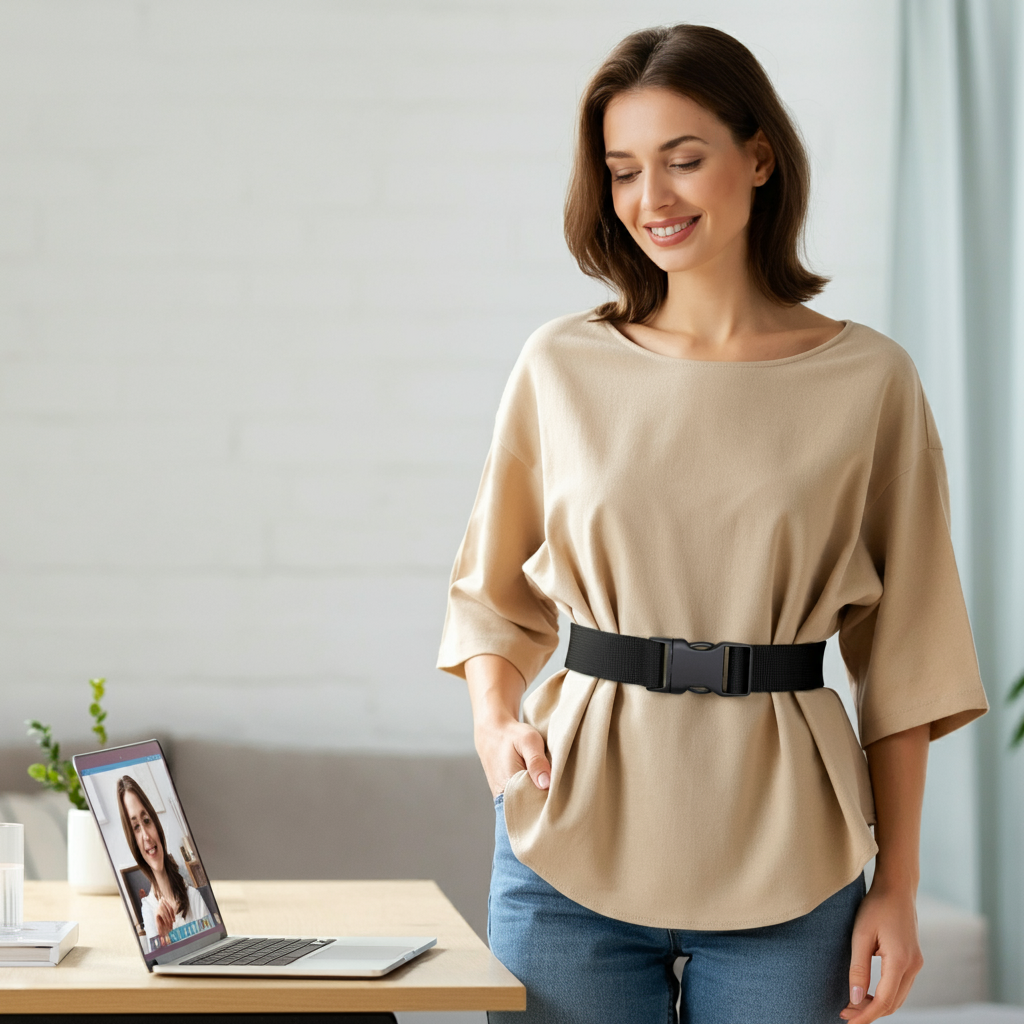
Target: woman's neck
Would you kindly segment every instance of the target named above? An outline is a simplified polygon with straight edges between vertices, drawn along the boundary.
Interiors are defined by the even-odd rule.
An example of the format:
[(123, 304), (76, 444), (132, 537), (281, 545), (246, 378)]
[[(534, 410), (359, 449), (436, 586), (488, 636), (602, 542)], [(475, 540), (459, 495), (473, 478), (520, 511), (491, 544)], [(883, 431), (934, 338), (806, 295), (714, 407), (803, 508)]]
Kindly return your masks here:
[(708, 263), (688, 270), (669, 274), (666, 299), (648, 324), (627, 324), (622, 331), (638, 345), (661, 354), (683, 359), (706, 361), (756, 361), (777, 359), (801, 353), (822, 344), (838, 333), (842, 324), (799, 304), (785, 306), (768, 298), (755, 285), (747, 268), (745, 249), (742, 253), (724, 252)]
[(669, 274), (666, 298), (648, 326), (676, 338), (691, 350), (704, 350), (714, 359), (714, 353), (724, 351), (738, 337), (755, 332), (765, 318), (767, 300), (757, 294), (746, 273), (741, 278), (706, 272), (703, 266), (688, 271)]

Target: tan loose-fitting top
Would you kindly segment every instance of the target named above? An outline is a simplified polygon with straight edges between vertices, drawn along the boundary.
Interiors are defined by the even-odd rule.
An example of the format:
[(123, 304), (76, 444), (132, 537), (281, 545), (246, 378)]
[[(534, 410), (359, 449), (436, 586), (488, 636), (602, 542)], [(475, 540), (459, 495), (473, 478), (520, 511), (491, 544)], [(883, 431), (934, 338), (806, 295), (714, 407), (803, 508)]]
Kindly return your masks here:
[(461, 676), (466, 659), (486, 652), (504, 656), (530, 681), (557, 644), (557, 609), (575, 622), (606, 631), (711, 642), (807, 644), (838, 633), (859, 714), (859, 743), (836, 692), (826, 689), (724, 698), (711, 694), (661, 694), (561, 670), (542, 684), (525, 703), (524, 717), (545, 736), (553, 768), (549, 792), (537, 790), (524, 771), (509, 780), (503, 806), (516, 857), (570, 898), (599, 913), (638, 924), (669, 928), (732, 929), (776, 923), (802, 915), (854, 879), (874, 853), (872, 793), (862, 745), (927, 722), (935, 739), (978, 717), (987, 708), (950, 540), (947, 486), (940, 442), (914, 366), (903, 348), (868, 327), (849, 322), (834, 339), (802, 355), (754, 363), (689, 361), (652, 353), (586, 312), (553, 321), (529, 338), (505, 390), (475, 506), (454, 569), (438, 666)]

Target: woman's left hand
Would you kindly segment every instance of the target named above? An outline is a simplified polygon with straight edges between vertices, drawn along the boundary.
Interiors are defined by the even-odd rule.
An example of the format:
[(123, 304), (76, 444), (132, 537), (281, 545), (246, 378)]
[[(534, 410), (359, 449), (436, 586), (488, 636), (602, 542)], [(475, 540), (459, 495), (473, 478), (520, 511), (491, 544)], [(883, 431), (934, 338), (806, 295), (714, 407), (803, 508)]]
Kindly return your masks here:
[[(919, 945), (915, 897), (912, 885), (888, 885), (877, 876), (860, 906), (854, 923), (850, 977), (850, 1004), (839, 1015), (851, 1024), (867, 1024), (892, 1013), (902, 1005), (924, 961)], [(874, 954), (882, 958), (881, 976), (874, 997), (867, 994), (870, 981), (871, 959)]]

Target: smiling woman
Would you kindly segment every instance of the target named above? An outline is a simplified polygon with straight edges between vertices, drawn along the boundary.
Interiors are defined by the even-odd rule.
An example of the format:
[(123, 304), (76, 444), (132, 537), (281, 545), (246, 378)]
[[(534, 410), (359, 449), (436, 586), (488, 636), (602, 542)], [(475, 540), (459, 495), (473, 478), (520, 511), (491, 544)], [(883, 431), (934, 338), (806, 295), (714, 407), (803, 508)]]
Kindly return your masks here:
[(118, 779), (116, 792), (121, 821), (125, 837), (139, 867), (150, 883), (150, 891), (141, 899), (142, 921), (145, 935), (152, 946), (167, 938), (173, 929), (192, 921), (199, 921), (210, 914), (204, 900), (195, 888), (187, 884), (172, 853), (168, 850), (164, 830), (152, 803), (142, 787), (129, 774)]
[[(546, 324), (529, 339), (506, 386), (475, 507), (452, 573), (439, 667), (466, 678), (473, 707), (475, 741), (498, 811), (488, 924), (492, 951), (528, 986), (526, 1015), (492, 1014), (494, 1024), (673, 1022), (678, 998), (686, 1024), (872, 1022), (902, 1004), (922, 963), (915, 914), (920, 819), (928, 745), (987, 709), (953, 555), (941, 445), (914, 366), (898, 344), (863, 325), (829, 319), (802, 304), (825, 285), (798, 257), (808, 194), (807, 162), (799, 137), (763, 70), (741, 43), (713, 29), (684, 25), (629, 35), (599, 68), (583, 97), (574, 174), (566, 206), (566, 238), (583, 271), (613, 286), (617, 300)], [(856, 699), (859, 743), (836, 693), (822, 685), (824, 641), (837, 633)], [(524, 690), (556, 647), (559, 611), (573, 622), (565, 669), (543, 682), (519, 710)], [(883, 959), (876, 995), (867, 990), (873, 954)], [(872, 886), (866, 894), (863, 867), (877, 854)], [(672, 966), (687, 956), (680, 992)]]
[[(765, 72), (747, 48), (725, 33), (701, 26), (678, 26), (669, 36), (659, 29), (634, 34), (610, 55), (589, 84), (581, 104), (576, 159), (565, 208), (565, 237), (583, 272), (615, 287), (621, 298), (598, 308), (598, 317), (612, 321), (645, 322), (658, 310), (667, 295), (667, 265), (652, 261), (634, 222), (620, 218), (620, 191), (642, 177), (641, 153), (632, 151), (637, 135), (656, 146), (657, 161), (647, 169), (669, 168), (678, 176), (696, 170), (709, 159), (732, 161), (744, 156), (755, 160), (756, 175), (743, 201), (733, 208), (749, 226), (746, 240), (750, 275), (758, 289), (781, 303), (802, 303), (821, 291), (829, 280), (804, 268), (799, 252), (809, 196), (808, 161), (800, 137)], [(693, 125), (693, 135), (652, 137), (650, 131), (673, 123)], [(660, 92), (655, 108), (637, 93), (645, 91)], [(686, 108), (682, 117), (672, 117), (674, 104)], [(614, 136), (606, 152), (605, 132), (611, 130)]]

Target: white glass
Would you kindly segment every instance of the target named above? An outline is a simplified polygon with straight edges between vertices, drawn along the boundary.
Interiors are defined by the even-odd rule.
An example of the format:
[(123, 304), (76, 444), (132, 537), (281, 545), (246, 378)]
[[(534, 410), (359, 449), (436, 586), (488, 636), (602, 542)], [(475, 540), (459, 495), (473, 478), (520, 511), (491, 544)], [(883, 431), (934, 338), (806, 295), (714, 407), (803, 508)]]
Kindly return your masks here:
[(21, 929), (23, 922), (24, 853), (24, 831), (22, 823), (0, 823), (0, 932), (9, 932)]

